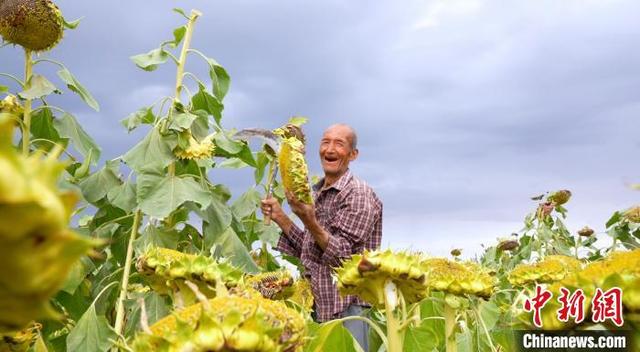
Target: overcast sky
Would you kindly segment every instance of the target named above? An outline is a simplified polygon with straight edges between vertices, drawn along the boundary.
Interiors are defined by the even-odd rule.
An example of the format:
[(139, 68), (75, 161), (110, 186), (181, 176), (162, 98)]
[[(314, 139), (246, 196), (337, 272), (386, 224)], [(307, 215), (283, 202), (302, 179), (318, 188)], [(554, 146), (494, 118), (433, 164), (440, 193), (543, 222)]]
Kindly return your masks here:
[[(383, 246), (418, 249), (434, 255), (446, 255), (453, 248), (462, 248), (466, 258), (481, 251), (480, 243), (493, 244), (496, 238), (521, 229), (523, 216), (537, 206), (529, 197), (565, 187), (575, 194), (568, 206), (571, 231), (587, 225), (604, 232), (604, 223), (613, 212), (638, 203), (640, 193), (628, 189), (628, 184), (639, 181), (640, 81), (640, 2), (633, 0), (557, 0), (505, 1), (445, 0), (429, 1), (141, 1), (59, 1), (59, 6), (67, 19), (84, 18), (77, 30), (66, 32), (64, 41), (47, 56), (63, 61), (100, 102), (101, 110), (96, 114), (71, 93), (57, 98), (56, 103), (72, 111), (104, 149), (103, 161), (125, 152), (141, 138), (143, 131), (127, 135), (118, 120), (172, 92), (175, 80), (175, 66), (168, 64), (151, 73), (137, 69), (128, 56), (148, 51), (171, 37), (171, 30), (185, 22), (171, 8), (198, 9), (204, 13), (196, 25), (192, 46), (217, 59), (228, 71), (233, 82), (225, 102), (223, 124), (226, 128), (277, 127), (294, 114), (311, 118), (305, 130), (309, 138), (309, 161), (312, 175), (321, 173), (317, 150), (322, 130), (334, 122), (348, 123), (358, 131), (360, 156), (351, 166), (355, 174), (369, 183), (384, 202)], [(229, 184), (237, 195), (253, 183), (248, 172), (222, 170), (212, 173), (214, 181)], [(7, 46), (0, 51), (1, 71), (22, 73), (21, 51)], [(187, 68), (206, 78), (205, 66), (194, 57)], [(50, 80), (62, 85), (53, 74)]]

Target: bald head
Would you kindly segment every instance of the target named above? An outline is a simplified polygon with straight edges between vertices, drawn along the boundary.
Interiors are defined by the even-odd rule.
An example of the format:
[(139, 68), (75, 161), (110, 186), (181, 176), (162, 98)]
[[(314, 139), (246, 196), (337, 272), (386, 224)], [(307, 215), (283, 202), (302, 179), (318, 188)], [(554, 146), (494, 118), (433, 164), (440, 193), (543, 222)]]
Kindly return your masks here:
[(357, 149), (357, 135), (355, 130), (350, 126), (343, 123), (339, 123), (329, 126), (324, 132), (325, 135), (329, 132), (340, 132), (345, 133), (350, 143), (352, 151)]

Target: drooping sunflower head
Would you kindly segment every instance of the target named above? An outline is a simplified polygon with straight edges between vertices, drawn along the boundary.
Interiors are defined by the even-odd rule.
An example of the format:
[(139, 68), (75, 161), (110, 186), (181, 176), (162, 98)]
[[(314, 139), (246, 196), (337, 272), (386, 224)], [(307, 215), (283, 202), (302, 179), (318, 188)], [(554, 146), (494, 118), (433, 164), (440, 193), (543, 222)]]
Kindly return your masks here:
[(274, 130), (275, 134), (281, 137), (281, 146), (278, 155), (278, 159), (282, 182), (285, 189), (293, 193), (298, 200), (307, 204), (312, 204), (313, 200), (309, 183), (307, 162), (304, 155), (305, 151), (304, 137), (299, 126), (290, 125)]
[(383, 307), (385, 303), (383, 291), (387, 281), (393, 282), (408, 304), (422, 300), (427, 294), (427, 283), (425, 279), (425, 275), (421, 269), (421, 263), (422, 257), (418, 254), (403, 252), (394, 252), (390, 250), (366, 251), (362, 254), (353, 255), (350, 259), (346, 260), (341, 267), (336, 269), (338, 288), (341, 293), (345, 295), (352, 294), (377, 307)]
[(547, 200), (555, 205), (562, 205), (568, 202), (572, 194), (571, 191), (567, 190), (561, 190), (554, 192), (547, 197)]
[(544, 258), (544, 260), (534, 264), (520, 264), (511, 271), (508, 277), (509, 282), (514, 286), (520, 287), (537, 283), (550, 283), (562, 280), (569, 275), (581, 270), (581, 263), (573, 257), (558, 255), (551, 255)]
[(251, 299), (242, 297), (226, 296), (209, 300), (206, 304), (197, 303), (160, 320), (150, 327), (150, 332), (138, 334), (133, 343), (133, 351), (167, 350), (172, 351), (224, 351), (228, 352), (239, 351), (301, 351), (306, 333), (305, 321), (301, 315), (280, 302), (257, 297)]
[(485, 298), (490, 297), (493, 292), (496, 282), (495, 277), (491, 276), (488, 270), (473, 262), (458, 262), (443, 258), (428, 258), (421, 263), (421, 267), (426, 276), (426, 281), (430, 290), (439, 291), (460, 296), (473, 295)]
[(624, 219), (630, 222), (636, 223), (640, 223), (640, 206), (634, 206), (624, 211), (623, 216)]
[(27, 49), (35, 51), (45, 51), (53, 48), (61, 40), (63, 35), (64, 23), (62, 15), (57, 6), (51, 0), (3, 0), (0, 4), (0, 33), (5, 41), (22, 46)]

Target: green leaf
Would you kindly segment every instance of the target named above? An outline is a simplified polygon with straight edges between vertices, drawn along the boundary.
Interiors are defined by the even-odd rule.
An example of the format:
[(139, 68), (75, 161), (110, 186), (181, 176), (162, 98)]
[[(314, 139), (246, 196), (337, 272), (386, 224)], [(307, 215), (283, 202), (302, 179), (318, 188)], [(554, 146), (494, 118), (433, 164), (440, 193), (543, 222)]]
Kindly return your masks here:
[(24, 99), (35, 99), (43, 97), (55, 92), (56, 93), (60, 93), (54, 85), (48, 80), (43, 76), (35, 74), (31, 77), (30, 83), (30, 87), (26, 90), (17, 94)]
[(304, 351), (307, 352), (317, 352), (332, 351), (349, 352), (353, 351), (358, 352), (363, 352), (361, 347), (340, 321), (330, 321), (320, 325), (320, 327), (316, 330), (312, 340), (306, 345)]
[(137, 111), (129, 115), (125, 118), (120, 121), (122, 125), (126, 128), (128, 132), (130, 132), (142, 124), (151, 124), (155, 123), (156, 119), (153, 113), (151, 108), (142, 108)]
[(64, 284), (61, 290), (73, 295), (80, 284), (85, 278), (87, 274), (95, 269), (95, 266), (91, 260), (88, 257), (84, 256), (74, 263)]
[(178, 46), (184, 37), (185, 33), (186, 33), (187, 27), (183, 25), (173, 30), (174, 40), (169, 44), (174, 48)]
[(215, 60), (211, 58), (206, 58), (209, 65), (209, 73), (212, 83), (212, 91), (215, 96), (219, 101), (223, 100), (228, 91), (230, 83), (230, 78), (226, 70)]
[(183, 9), (179, 8), (174, 8), (173, 11), (180, 14), (186, 18), (188, 20), (191, 18), (185, 13)]
[(169, 129), (177, 131), (183, 131), (191, 127), (193, 123), (198, 117), (197, 115), (186, 112), (179, 113), (174, 111), (171, 121), (169, 125)]
[(235, 157), (234, 157), (227, 159), (222, 162), (217, 166), (223, 168), (238, 169), (250, 166), (249, 165), (240, 159)]
[(58, 76), (64, 81), (69, 89), (74, 92), (77, 93), (86, 104), (96, 111), (99, 111), (99, 105), (91, 94), (72, 74), (68, 69), (65, 68), (57, 72)]
[(142, 141), (135, 146), (123, 156), (123, 160), (137, 173), (141, 173), (145, 170), (161, 170), (176, 159), (172, 151), (177, 144), (177, 138), (173, 133), (165, 136), (161, 135), (157, 127), (152, 129)]
[(211, 235), (209, 223), (205, 223), (204, 230), (205, 243), (215, 245), (215, 251), (213, 255), (218, 258), (228, 258), (232, 264), (249, 273), (256, 273), (260, 271), (250, 255), (248, 250), (233, 229), (234, 228), (229, 227), (220, 235), (215, 237)]
[(296, 126), (300, 126), (308, 122), (308, 118), (300, 116), (295, 116), (290, 118), (288, 123)]
[(97, 161), (100, 157), (101, 153), (101, 149), (91, 137), (86, 132), (73, 116), (67, 113), (65, 113), (62, 117), (54, 120), (54, 125), (61, 137), (70, 139), (74, 145), (75, 149), (85, 157), (89, 155), (91, 150), (93, 150), (92, 155), (93, 160)]
[(68, 351), (74, 351), (99, 352), (108, 350), (112, 346), (112, 342), (117, 336), (110, 326), (107, 320), (104, 316), (97, 316), (94, 302), (82, 316), (75, 327), (71, 330), (67, 338)]
[(3, 85), (0, 85), (0, 93), (3, 93), (8, 92), (8, 87)]
[(606, 223), (606, 228), (608, 228), (620, 221), (620, 220), (622, 216), (621, 212), (617, 211), (616, 211)]
[[(207, 224), (209, 237), (214, 238), (220, 235), (231, 225), (232, 219), (232, 214), (231, 210), (220, 197), (220, 196), (214, 193), (211, 197), (211, 204), (203, 211), (196, 209), (200, 216)], [(212, 243), (208, 243), (209, 247)]]
[(240, 219), (245, 217), (256, 211), (260, 206), (262, 197), (256, 189), (252, 188), (245, 192), (232, 204), (231, 208), (236, 217), (236, 218)]
[[(168, 302), (168, 298), (151, 291), (143, 294), (145, 309), (147, 316), (147, 321), (149, 326), (165, 316), (169, 315), (171, 306)], [(127, 336), (131, 336), (136, 332), (142, 330), (142, 327), (140, 323), (140, 318), (141, 308), (137, 300), (130, 300), (128, 305), (131, 307), (131, 311), (127, 316), (127, 321), (125, 329)]]
[(243, 147), (243, 146), (247, 145), (243, 142), (234, 140), (230, 138), (224, 133), (219, 133), (214, 136), (213, 140), (216, 146), (226, 152), (231, 155), (235, 155), (241, 152)]
[(269, 165), (270, 160), (264, 152), (257, 152), (256, 155), (255, 160), (256, 164), (256, 168), (254, 171), (254, 177), (256, 185), (259, 184), (262, 180), (264, 176), (266, 169), (267, 165)]
[(494, 302), (490, 301), (484, 301), (478, 300), (477, 308), (479, 312), (480, 316), (486, 327), (490, 332), (496, 324), (500, 317), (500, 310), (498, 306)]
[(270, 244), (272, 247), (276, 247), (278, 243), (281, 234), (280, 229), (272, 220), (269, 226), (265, 225), (263, 221), (260, 221), (256, 226), (254, 230), (258, 233), (259, 238), (263, 241)]
[(104, 198), (111, 189), (121, 184), (122, 182), (117, 175), (119, 171), (119, 161), (115, 160), (106, 161), (106, 165), (101, 169), (80, 183), (80, 187), (83, 195), (86, 200), (91, 203), (95, 203)]
[(198, 203), (204, 208), (208, 207), (211, 202), (211, 194), (202, 188), (202, 186), (191, 177), (166, 176), (152, 173), (143, 173), (138, 176), (138, 188), (137, 197), (140, 209), (146, 214), (154, 217), (163, 219), (182, 204), (188, 201), (192, 201)]
[(82, 18), (69, 22), (64, 18), (63, 19), (63, 24), (66, 29), (76, 29), (80, 23), (80, 22)]
[(433, 330), (428, 325), (423, 322), (419, 327), (408, 327), (405, 333), (403, 351), (407, 352), (428, 351), (432, 351), (433, 349), (437, 349), (439, 340), (440, 340)]
[(167, 248), (172, 249), (176, 249), (180, 236), (177, 230), (173, 229), (166, 229), (158, 228), (149, 224), (144, 230), (139, 238), (135, 240), (135, 248), (142, 251), (149, 247), (149, 246)]
[(213, 116), (217, 124), (220, 125), (220, 121), (222, 117), (222, 111), (224, 107), (222, 103), (214, 96), (213, 96), (206, 91), (205, 87), (199, 84), (199, 91), (193, 95), (192, 100), (192, 110), (205, 110), (208, 114)]
[(158, 65), (163, 64), (168, 60), (169, 56), (166, 51), (161, 48), (157, 48), (150, 51), (148, 53), (135, 55), (129, 58), (140, 68), (146, 71), (152, 71), (156, 69)]
[[(47, 108), (43, 108), (37, 110), (31, 117), (31, 132), (34, 144), (38, 149), (50, 150), (54, 145), (48, 141), (60, 144), (66, 147), (67, 141), (61, 138), (53, 123), (54, 119), (51, 110)], [(43, 139), (47, 141), (35, 141), (39, 139)]]
[(136, 184), (128, 180), (121, 185), (113, 187), (107, 194), (107, 199), (115, 206), (123, 210), (128, 213), (133, 211), (136, 207), (137, 203), (136, 190)]

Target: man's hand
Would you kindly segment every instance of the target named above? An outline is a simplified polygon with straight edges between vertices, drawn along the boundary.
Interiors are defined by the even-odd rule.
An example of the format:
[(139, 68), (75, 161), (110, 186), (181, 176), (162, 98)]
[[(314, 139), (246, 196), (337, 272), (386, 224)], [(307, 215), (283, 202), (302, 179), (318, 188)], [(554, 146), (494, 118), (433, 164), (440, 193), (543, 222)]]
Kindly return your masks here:
[(261, 209), (264, 216), (270, 216), (273, 221), (280, 225), (285, 217), (287, 217), (282, 208), (278, 202), (276, 198), (271, 197), (261, 200)]
[(289, 205), (293, 213), (297, 215), (300, 219), (307, 227), (316, 220), (315, 215), (315, 208), (313, 204), (307, 204), (300, 201), (296, 198), (294, 194), (289, 191), (285, 191), (286, 198)]

